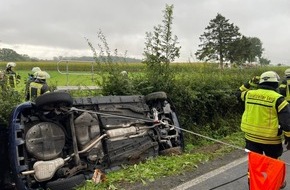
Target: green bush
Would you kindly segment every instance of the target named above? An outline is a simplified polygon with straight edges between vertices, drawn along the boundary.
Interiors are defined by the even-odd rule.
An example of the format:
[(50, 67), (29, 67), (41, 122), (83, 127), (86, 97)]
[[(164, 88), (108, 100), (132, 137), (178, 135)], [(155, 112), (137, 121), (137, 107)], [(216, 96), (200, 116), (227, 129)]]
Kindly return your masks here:
[(15, 106), (22, 102), (22, 98), (23, 98), (20, 93), (11, 88), (7, 88), (3, 89), (1, 87), (0, 92), (0, 103), (1, 107), (0, 112), (0, 123), (3, 124), (8, 125), (9, 117), (12, 111)]

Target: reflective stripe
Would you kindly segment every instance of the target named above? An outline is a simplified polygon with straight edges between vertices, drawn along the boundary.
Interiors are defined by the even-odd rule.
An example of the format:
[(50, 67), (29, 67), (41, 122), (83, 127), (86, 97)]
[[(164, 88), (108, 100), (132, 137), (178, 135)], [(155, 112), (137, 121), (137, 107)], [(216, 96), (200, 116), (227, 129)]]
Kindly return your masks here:
[(290, 132), (288, 132), (284, 131), (284, 135), (287, 137), (290, 137)]
[(285, 107), (289, 104), (288, 103), (285, 99), (278, 107), (278, 112), (279, 112)]
[(287, 87), (285, 87), (286, 89), (285, 88), (286, 92), (286, 96), (285, 97), (286, 101), (290, 101), (290, 81), (288, 78), (287, 83), (285, 86)]
[(248, 140), (259, 143), (264, 144), (278, 144), (282, 143), (282, 136), (280, 135), (281, 136), (272, 137), (270, 138), (253, 135), (254, 134), (245, 133), (245, 138)]
[(247, 91), (243, 91), (241, 94), (241, 97), (240, 97), (242, 101), (245, 101), (245, 97), (247, 93)]

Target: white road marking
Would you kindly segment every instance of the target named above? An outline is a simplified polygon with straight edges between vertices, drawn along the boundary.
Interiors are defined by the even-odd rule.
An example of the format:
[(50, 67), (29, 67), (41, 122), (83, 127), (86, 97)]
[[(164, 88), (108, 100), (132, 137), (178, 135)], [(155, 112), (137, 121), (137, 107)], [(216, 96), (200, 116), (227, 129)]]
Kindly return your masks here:
[(192, 180), (182, 184), (170, 190), (185, 190), (191, 187), (207, 180), (213, 177), (230, 169), (234, 167), (247, 161), (249, 157), (245, 156), (230, 163), (217, 169), (207, 173)]

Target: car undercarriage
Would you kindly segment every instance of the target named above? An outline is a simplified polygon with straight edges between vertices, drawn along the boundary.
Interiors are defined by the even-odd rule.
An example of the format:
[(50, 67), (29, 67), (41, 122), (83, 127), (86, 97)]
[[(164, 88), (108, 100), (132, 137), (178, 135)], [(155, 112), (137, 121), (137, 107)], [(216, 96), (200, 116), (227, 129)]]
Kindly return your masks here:
[(115, 169), (122, 165), (139, 163), (149, 158), (172, 152), (183, 152), (183, 139), (178, 120), (174, 108), (164, 92), (156, 92), (146, 95), (81, 97), (73, 99), (67, 92), (51, 92), (40, 96), (33, 102), (26, 102), (14, 108), (8, 129), (8, 151), (12, 178), (17, 189), (70, 189), (82, 183), (87, 179), (91, 179), (96, 169), (104, 171)]

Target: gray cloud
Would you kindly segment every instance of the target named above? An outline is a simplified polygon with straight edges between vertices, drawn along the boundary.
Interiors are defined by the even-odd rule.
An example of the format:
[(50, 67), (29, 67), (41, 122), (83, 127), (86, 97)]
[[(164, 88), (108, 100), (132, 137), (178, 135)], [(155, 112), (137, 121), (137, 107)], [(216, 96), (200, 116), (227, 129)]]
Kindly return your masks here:
[(44, 1), (34, 0), (11, 0), (1, 2), (0, 10), (1, 14), (0, 21), (0, 47), (9, 47), (14, 49), (21, 54), (26, 54), (33, 57), (47, 58), (55, 56), (86, 55), (91, 55), (90, 49), (85, 41), (84, 37), (88, 38), (95, 46), (100, 42), (96, 36), (100, 29), (106, 37), (108, 43), (111, 49), (117, 49), (121, 53), (128, 51), (127, 55), (131, 57), (142, 58), (145, 39), (145, 32), (149, 32), (153, 31), (153, 27), (162, 23), (164, 9), (166, 4), (174, 4), (173, 17), (173, 34), (177, 36), (182, 47), (180, 61), (187, 62), (190, 57), (197, 50), (199, 42), (199, 37), (204, 31), (210, 20), (220, 13), (241, 29), (240, 32), (247, 36), (260, 38), (265, 49), (264, 56), (272, 61), (272, 63), (279, 63), (290, 64), (290, 56), (288, 52), (290, 44), (290, 37), (289, 33), (290, 29), (290, 13), (288, 10), (290, 7), (290, 1), (286, 0), (273, 1), (273, 0), (199, 0), (125, 0), (120, 1), (112, 0), (48, 0)]

